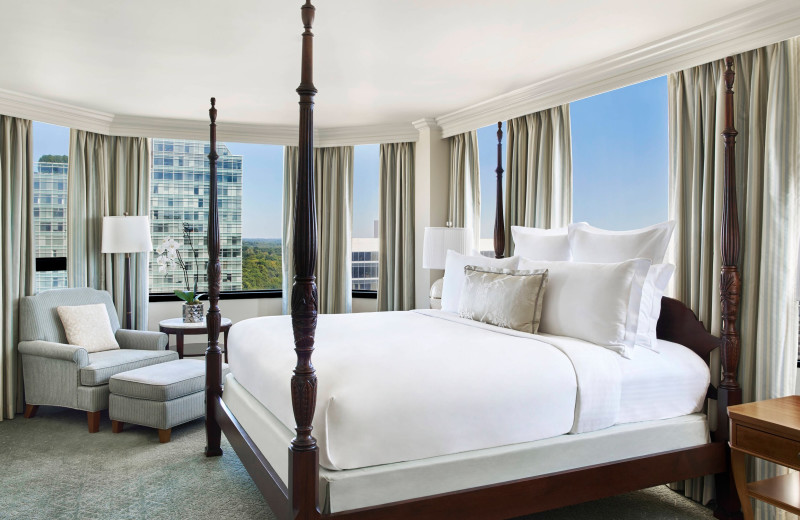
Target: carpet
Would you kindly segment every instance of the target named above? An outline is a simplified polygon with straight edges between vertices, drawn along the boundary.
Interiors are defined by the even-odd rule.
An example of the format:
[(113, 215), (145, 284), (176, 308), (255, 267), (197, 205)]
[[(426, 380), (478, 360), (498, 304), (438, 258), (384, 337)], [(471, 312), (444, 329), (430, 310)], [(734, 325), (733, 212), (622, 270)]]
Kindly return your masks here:
[[(126, 424), (123, 433), (113, 435), (107, 415), (104, 411), (100, 433), (88, 434), (85, 413), (52, 407), (41, 407), (34, 419), (17, 418), (0, 422), (0, 519), (166, 519), (270, 519), (275, 518), (230, 446), (223, 437), (223, 457), (207, 458), (202, 454), (205, 443), (203, 420), (199, 420), (174, 428), (170, 444), (159, 444), (156, 430)], [(655, 520), (712, 519), (711, 511), (671, 491), (665, 485), (614, 497), (528, 516), (524, 520), (587, 520), (592, 519), (625, 520), (651, 519)]]

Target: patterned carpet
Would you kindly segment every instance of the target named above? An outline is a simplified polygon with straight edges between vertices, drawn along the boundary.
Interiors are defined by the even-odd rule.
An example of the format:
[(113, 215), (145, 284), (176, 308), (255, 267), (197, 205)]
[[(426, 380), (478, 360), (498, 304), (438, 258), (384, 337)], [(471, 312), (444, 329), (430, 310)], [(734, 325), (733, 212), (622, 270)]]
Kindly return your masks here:
[[(207, 459), (203, 454), (204, 438), (203, 422), (199, 420), (173, 429), (171, 443), (159, 445), (156, 430), (127, 425), (123, 434), (112, 434), (108, 417), (104, 414), (99, 434), (88, 434), (85, 413), (43, 406), (33, 420), (20, 417), (0, 424), (0, 519), (193, 519), (210, 518), (235, 519), (270, 519), (274, 517), (231, 448), (223, 439), (223, 457)], [(616, 497), (526, 517), (527, 520), (586, 520), (590, 519), (629, 520), (640, 519), (669, 520), (714, 518), (710, 511), (661, 486)]]

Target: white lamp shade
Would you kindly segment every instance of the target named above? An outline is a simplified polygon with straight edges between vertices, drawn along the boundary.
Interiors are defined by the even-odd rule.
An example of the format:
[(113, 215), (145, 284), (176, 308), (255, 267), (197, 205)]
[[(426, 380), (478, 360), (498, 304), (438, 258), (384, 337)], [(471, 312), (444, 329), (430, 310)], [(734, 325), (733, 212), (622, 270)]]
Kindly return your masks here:
[(149, 218), (145, 216), (105, 216), (103, 220), (101, 253), (128, 253), (147, 252), (153, 249), (151, 240)]
[(422, 267), (426, 269), (444, 269), (447, 251), (452, 250), (461, 254), (469, 254), (473, 246), (472, 230), (469, 228), (426, 227), (424, 233), (423, 258), (423, 263)]

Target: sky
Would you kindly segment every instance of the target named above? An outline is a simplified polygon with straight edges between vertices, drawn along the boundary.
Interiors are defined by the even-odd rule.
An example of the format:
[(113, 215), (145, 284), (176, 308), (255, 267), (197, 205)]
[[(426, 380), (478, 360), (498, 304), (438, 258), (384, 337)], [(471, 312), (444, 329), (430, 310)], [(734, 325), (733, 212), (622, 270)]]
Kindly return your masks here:
[[(665, 76), (570, 103), (573, 168), (573, 222), (585, 221), (597, 227), (614, 230), (635, 229), (668, 220), (668, 127), (667, 80)], [(491, 238), (493, 234), (495, 203), (496, 124), (478, 130), (479, 154), (481, 169), (481, 238)], [(503, 168), (505, 169), (506, 150), (503, 145)], [(504, 123), (504, 143), (506, 139)]]
[[(597, 227), (614, 230), (635, 229), (667, 220), (668, 146), (667, 79), (661, 76), (655, 79), (570, 103), (573, 164), (573, 222), (586, 221)], [(243, 155), (243, 211), (242, 226), (244, 238), (277, 238), (281, 236), (282, 203), (283, 147), (275, 145), (226, 143), (232, 154)], [(373, 237), (374, 222), (378, 217), (379, 191), (379, 144), (355, 146), (354, 154), (353, 237)], [(481, 238), (493, 237), (495, 204), (496, 124), (478, 130), (481, 183)], [(69, 154), (69, 128), (34, 122), (34, 159), (46, 154)], [(503, 122), (503, 142), (502, 157), (505, 170), (505, 126)]]

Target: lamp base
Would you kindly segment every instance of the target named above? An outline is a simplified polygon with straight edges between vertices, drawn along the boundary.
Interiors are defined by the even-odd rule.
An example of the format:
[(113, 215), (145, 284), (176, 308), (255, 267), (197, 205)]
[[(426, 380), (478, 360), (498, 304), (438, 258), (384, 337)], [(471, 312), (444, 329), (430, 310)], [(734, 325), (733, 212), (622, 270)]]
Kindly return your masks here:
[(430, 309), (441, 309), (441, 299), (443, 288), (443, 278), (439, 278), (441, 279), (436, 280), (431, 287), (429, 295)]

